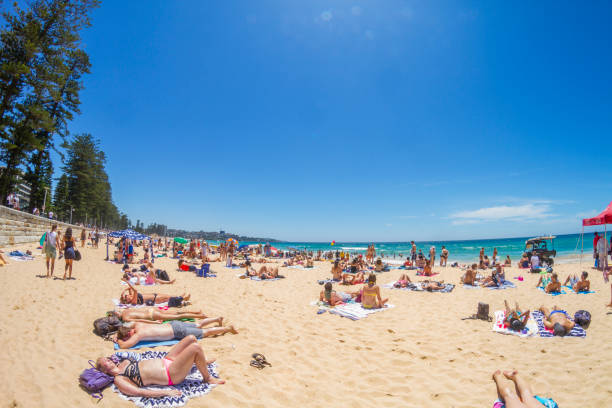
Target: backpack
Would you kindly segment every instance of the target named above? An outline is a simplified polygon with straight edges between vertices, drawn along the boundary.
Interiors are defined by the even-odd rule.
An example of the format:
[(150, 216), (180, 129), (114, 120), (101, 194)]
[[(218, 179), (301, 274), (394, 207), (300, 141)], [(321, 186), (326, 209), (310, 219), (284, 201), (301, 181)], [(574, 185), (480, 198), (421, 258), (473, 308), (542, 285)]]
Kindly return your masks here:
[(79, 376), (79, 382), (82, 387), (89, 393), (94, 397), (99, 399), (103, 398), (102, 391), (107, 387), (114, 381), (114, 377), (106, 374), (98, 370), (92, 360), (89, 360), (89, 364), (90, 364), (92, 368), (85, 369)]
[(574, 317), (575, 323), (576, 323), (582, 327), (583, 329), (587, 329), (589, 327), (591, 320), (591, 316), (590, 312), (584, 310), (580, 310), (575, 313)]
[(109, 334), (117, 331), (122, 324), (120, 320), (115, 316), (108, 316), (96, 319), (93, 324), (94, 326), (94, 333), (98, 335), (103, 337)]
[(158, 280), (159, 279), (167, 281), (171, 281), (170, 280), (168, 273), (164, 270), (157, 269), (155, 273)]

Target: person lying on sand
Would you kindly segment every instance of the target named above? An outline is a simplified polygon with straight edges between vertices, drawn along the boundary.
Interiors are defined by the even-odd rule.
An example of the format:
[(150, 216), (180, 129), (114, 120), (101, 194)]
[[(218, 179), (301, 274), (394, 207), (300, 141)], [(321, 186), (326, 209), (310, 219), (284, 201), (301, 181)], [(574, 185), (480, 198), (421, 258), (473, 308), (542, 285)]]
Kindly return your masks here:
[(502, 265), (497, 265), (495, 269), (490, 277), (485, 278), (481, 285), (484, 287), (492, 287), (496, 286), (498, 287), (502, 285), (505, 280), (505, 274), (501, 266)]
[(262, 265), (258, 271), (254, 269), (251, 265), (250, 261), (246, 261), (246, 268), (245, 275), (240, 276), (248, 277), (258, 277), (261, 279), (273, 279), (279, 277), (278, 271), (278, 267), (274, 267), (270, 266)]
[[(138, 322), (128, 323), (118, 329), (116, 342), (120, 348), (125, 349), (132, 347), (142, 341), (154, 341), (181, 340), (187, 336), (192, 335), (198, 339), (220, 335), (230, 332), (234, 334), (238, 333), (233, 326), (222, 327), (223, 317), (216, 318), (208, 318), (195, 323), (174, 320), (169, 323), (159, 323), (155, 324)], [(218, 323), (218, 327), (203, 329), (203, 327), (212, 323)]]
[(546, 293), (556, 293), (561, 291), (561, 284), (556, 273), (553, 273), (550, 278), (549, 282), (545, 275), (541, 275), (536, 287), (538, 287), (546, 285), (544, 289)]
[(520, 376), (516, 370), (512, 371), (504, 371), (502, 376), (501, 370), (497, 370), (493, 373), (492, 377), (496, 385), (499, 399), (504, 403), (506, 408), (541, 408), (545, 406), (535, 398), (530, 385)]
[(525, 326), (528, 320), (530, 315), (530, 311), (521, 312), (520, 308), (517, 302), (515, 302), (515, 309), (511, 309), (508, 304), (509, 303), (504, 299), (505, 309), (505, 322), (507, 322), (510, 329), (514, 331), (521, 331)]
[(342, 275), (342, 284), (349, 285), (359, 284), (363, 284), (365, 281), (365, 273), (360, 271), (355, 274), (349, 274), (347, 273)]
[(122, 280), (126, 282), (133, 278), (136, 278), (136, 285), (139, 285), (141, 279), (145, 279), (145, 285), (160, 284), (173, 284), (175, 281), (175, 279), (169, 281), (157, 278), (156, 274), (151, 270), (146, 270), (145, 272), (137, 271), (130, 271), (128, 264), (123, 266), (124, 274)]
[(544, 317), (543, 323), (546, 328), (553, 330), (553, 334), (556, 336), (564, 336), (570, 332), (574, 328), (575, 324), (574, 322), (567, 318), (566, 314), (562, 311), (555, 305), (552, 311), (549, 311), (546, 307), (542, 306), (538, 309), (543, 313)]
[(164, 294), (146, 294), (140, 293), (133, 287), (129, 281), (127, 281), (128, 288), (123, 291), (120, 296), (120, 300), (122, 304), (143, 305), (141, 304), (153, 305), (161, 303), (169, 302), (171, 298), (177, 299), (177, 301), (181, 303), (190, 299), (190, 294), (184, 293), (180, 296), (175, 296)]
[(587, 278), (589, 272), (583, 271), (579, 280), (577, 275), (568, 275), (567, 279), (565, 280), (564, 285), (570, 284), (575, 293), (582, 292), (586, 292), (590, 290), (590, 282)]
[(195, 336), (189, 335), (171, 348), (166, 356), (162, 359), (152, 359), (137, 361), (126, 359), (116, 364), (111, 358), (102, 357), (97, 359), (96, 368), (103, 373), (114, 377), (114, 383), (123, 394), (130, 396), (137, 396), (154, 398), (168, 396), (181, 396), (181, 391), (174, 389), (141, 389), (145, 386), (152, 385), (168, 386), (182, 383), (191, 370), (194, 363), (197, 367), (206, 383), (213, 384), (225, 384), (223, 380), (216, 379), (210, 374), (207, 366), (215, 360), (207, 361), (202, 348), (197, 342)]
[(147, 308), (133, 308), (123, 309), (119, 311), (115, 311), (107, 312), (107, 316), (113, 315), (115, 316), (124, 322), (137, 322), (148, 323), (158, 321), (177, 320), (190, 318), (195, 319), (204, 319), (208, 317), (199, 310), (178, 310), (174, 309), (168, 310), (161, 310), (157, 307), (151, 307)]
[(395, 281), (394, 287), (399, 288), (403, 288), (407, 287), (410, 282), (411, 284), (410, 276), (409, 278), (408, 274), (402, 274), (396, 282)]
[(379, 308), (383, 308), (389, 299), (382, 299), (380, 293), (380, 287), (376, 283), (376, 275), (372, 273), (368, 276), (367, 284), (362, 288), (361, 293), (361, 299), (363, 308), (370, 309)]
[(421, 288), (424, 290), (430, 291), (441, 290), (445, 288), (446, 287), (444, 283), (444, 281), (433, 281), (425, 280), (421, 282)]
[(358, 296), (359, 292), (355, 293), (336, 292), (333, 288), (331, 281), (324, 284), (324, 290), (320, 292), (320, 301), (328, 303), (331, 307), (338, 305), (343, 304)]

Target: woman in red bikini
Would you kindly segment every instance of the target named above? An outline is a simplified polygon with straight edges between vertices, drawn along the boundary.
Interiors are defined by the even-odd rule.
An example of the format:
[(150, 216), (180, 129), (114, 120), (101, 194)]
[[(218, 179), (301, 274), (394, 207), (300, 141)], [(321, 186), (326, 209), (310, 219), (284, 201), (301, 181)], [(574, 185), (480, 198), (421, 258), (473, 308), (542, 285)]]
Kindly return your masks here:
[(142, 389), (149, 385), (173, 385), (181, 383), (190, 372), (194, 363), (207, 383), (212, 384), (224, 384), (225, 381), (212, 377), (207, 368), (208, 364), (215, 360), (207, 361), (202, 348), (197, 342), (195, 336), (189, 335), (171, 348), (167, 355), (162, 359), (155, 359), (136, 361), (127, 359), (117, 364), (110, 359), (105, 357), (99, 358), (96, 363), (96, 368), (102, 372), (114, 377), (114, 383), (121, 392), (129, 396), (152, 397), (176, 396), (180, 395), (180, 391), (175, 389), (168, 390), (156, 389)]

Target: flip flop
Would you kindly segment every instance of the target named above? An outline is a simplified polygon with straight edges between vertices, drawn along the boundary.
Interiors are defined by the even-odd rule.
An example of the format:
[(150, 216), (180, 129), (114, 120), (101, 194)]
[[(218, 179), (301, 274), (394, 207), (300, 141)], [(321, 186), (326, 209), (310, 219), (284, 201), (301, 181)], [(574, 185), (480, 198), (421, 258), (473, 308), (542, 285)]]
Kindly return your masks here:
[(262, 369), (265, 367), (261, 363), (255, 360), (251, 360), (250, 365), (258, 369)]

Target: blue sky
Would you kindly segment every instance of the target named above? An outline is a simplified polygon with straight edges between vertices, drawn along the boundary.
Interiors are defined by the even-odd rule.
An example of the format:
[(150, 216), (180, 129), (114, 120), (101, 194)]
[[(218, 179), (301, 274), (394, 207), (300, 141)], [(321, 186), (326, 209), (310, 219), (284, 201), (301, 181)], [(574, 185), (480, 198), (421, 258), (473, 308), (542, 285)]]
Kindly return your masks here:
[(101, 139), (116, 204), (134, 221), (159, 222), (177, 228), (227, 231), (290, 240), (331, 241), (383, 241), (504, 237), (579, 231), (581, 215), (596, 215), (612, 200), (612, 170), (610, 166), (612, 143), (612, 54), (610, 50), (612, 7), (607, 2), (287, 1), (105, 1), (93, 16), (93, 26), (82, 36), (93, 65), (82, 95), (82, 114), (70, 125), (73, 133), (88, 132)]

